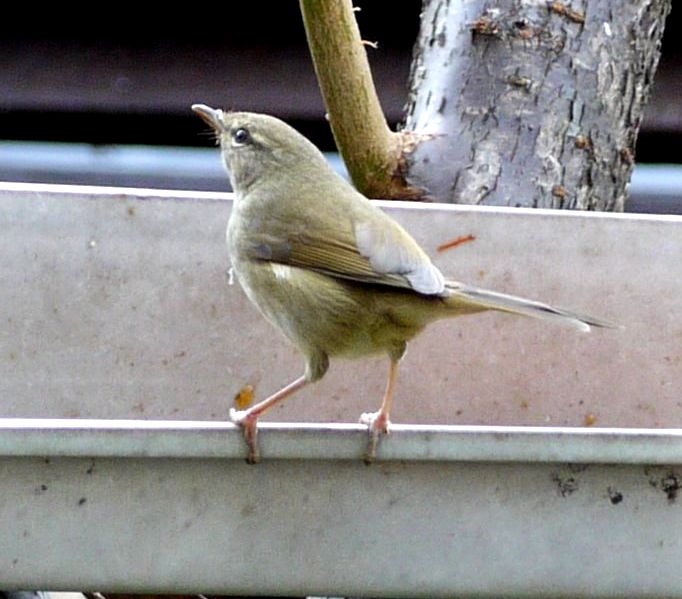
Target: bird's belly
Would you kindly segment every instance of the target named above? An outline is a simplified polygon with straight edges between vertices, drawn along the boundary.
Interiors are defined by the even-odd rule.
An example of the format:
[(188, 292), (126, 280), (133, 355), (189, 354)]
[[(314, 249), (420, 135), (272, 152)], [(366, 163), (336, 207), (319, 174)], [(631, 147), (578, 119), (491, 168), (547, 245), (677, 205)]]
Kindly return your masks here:
[(238, 278), (248, 297), (271, 323), (281, 330), (288, 339), (303, 351), (310, 350), (321, 351), (330, 356), (342, 356), (355, 357), (380, 353), (402, 353), (405, 343), (420, 331), (422, 326), (413, 327), (395, 321), (376, 299), (375, 294), (365, 286), (331, 277), (304, 269), (265, 262), (252, 262), (245, 264), (234, 263)]

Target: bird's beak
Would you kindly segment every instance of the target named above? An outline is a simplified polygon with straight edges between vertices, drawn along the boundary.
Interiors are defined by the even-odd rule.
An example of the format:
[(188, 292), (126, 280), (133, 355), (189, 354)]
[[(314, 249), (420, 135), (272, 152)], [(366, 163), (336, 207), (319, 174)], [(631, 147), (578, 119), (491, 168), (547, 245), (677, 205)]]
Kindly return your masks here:
[(214, 129), (219, 132), (223, 130), (224, 126), (222, 118), (223, 114), (223, 111), (219, 109), (215, 109), (203, 104), (192, 104), (192, 110)]

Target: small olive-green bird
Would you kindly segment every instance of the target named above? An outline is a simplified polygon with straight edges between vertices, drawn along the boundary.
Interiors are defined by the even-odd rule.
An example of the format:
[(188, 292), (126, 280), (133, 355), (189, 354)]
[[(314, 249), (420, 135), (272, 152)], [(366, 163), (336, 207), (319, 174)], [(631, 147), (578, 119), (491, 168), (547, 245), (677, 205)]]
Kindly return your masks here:
[(294, 129), (273, 116), (244, 112), (227, 112), (197, 103), (191, 108), (215, 130), (236, 199), (227, 228), (229, 251), (235, 274), (250, 300), (304, 355), (305, 373), (266, 399), (245, 410), (230, 410), (231, 420), (243, 428), (249, 451), (247, 461), (258, 462), (257, 420), (261, 414), (306, 385), (321, 379), (328, 369), (330, 357), (358, 358), (385, 353), (390, 361), (388, 380), (379, 411), (361, 415), (361, 422), (368, 424), (369, 442), (365, 458), (367, 462), (374, 460), (379, 436), (389, 430), (389, 416), (399, 363), (408, 343), (432, 321), (489, 310), (495, 310), (567, 323), (587, 332), (593, 326), (609, 326), (602, 321), (515, 296), (484, 290), (446, 279), (410, 234), (335, 172), (317, 148)]

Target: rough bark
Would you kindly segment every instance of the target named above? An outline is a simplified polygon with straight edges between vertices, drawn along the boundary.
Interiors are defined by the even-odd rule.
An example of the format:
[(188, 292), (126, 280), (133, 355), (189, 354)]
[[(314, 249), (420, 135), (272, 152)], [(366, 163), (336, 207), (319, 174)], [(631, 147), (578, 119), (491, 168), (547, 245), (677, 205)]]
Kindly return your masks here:
[(665, 18), (670, 10), (671, 0), (568, 0), (564, 3), (544, 0), (425, 0), (420, 33), (415, 47), (405, 130), (435, 136), (422, 144), (408, 157), (408, 182), (426, 189), (439, 202), (600, 210), (622, 210), (633, 163), (635, 143), (643, 108), (649, 95), (658, 59)]

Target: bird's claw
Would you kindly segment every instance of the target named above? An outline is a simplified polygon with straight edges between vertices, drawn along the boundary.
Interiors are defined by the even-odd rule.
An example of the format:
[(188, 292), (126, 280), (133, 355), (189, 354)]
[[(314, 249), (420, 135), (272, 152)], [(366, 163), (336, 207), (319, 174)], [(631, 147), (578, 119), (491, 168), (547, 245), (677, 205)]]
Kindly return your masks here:
[(368, 425), (368, 434), (369, 438), (368, 443), (367, 450), (364, 457), (365, 464), (369, 465), (375, 460), (377, 448), (380, 440), (383, 435), (389, 434), (390, 421), (385, 414), (380, 412), (364, 413), (359, 418), (360, 423)]
[(247, 464), (257, 464), (260, 460), (260, 454), (257, 437), (258, 433), (257, 421), (257, 417), (251, 416), (248, 410), (238, 410), (231, 408), (229, 412), (230, 420), (235, 424), (241, 427), (248, 447), (248, 452), (246, 460)]

